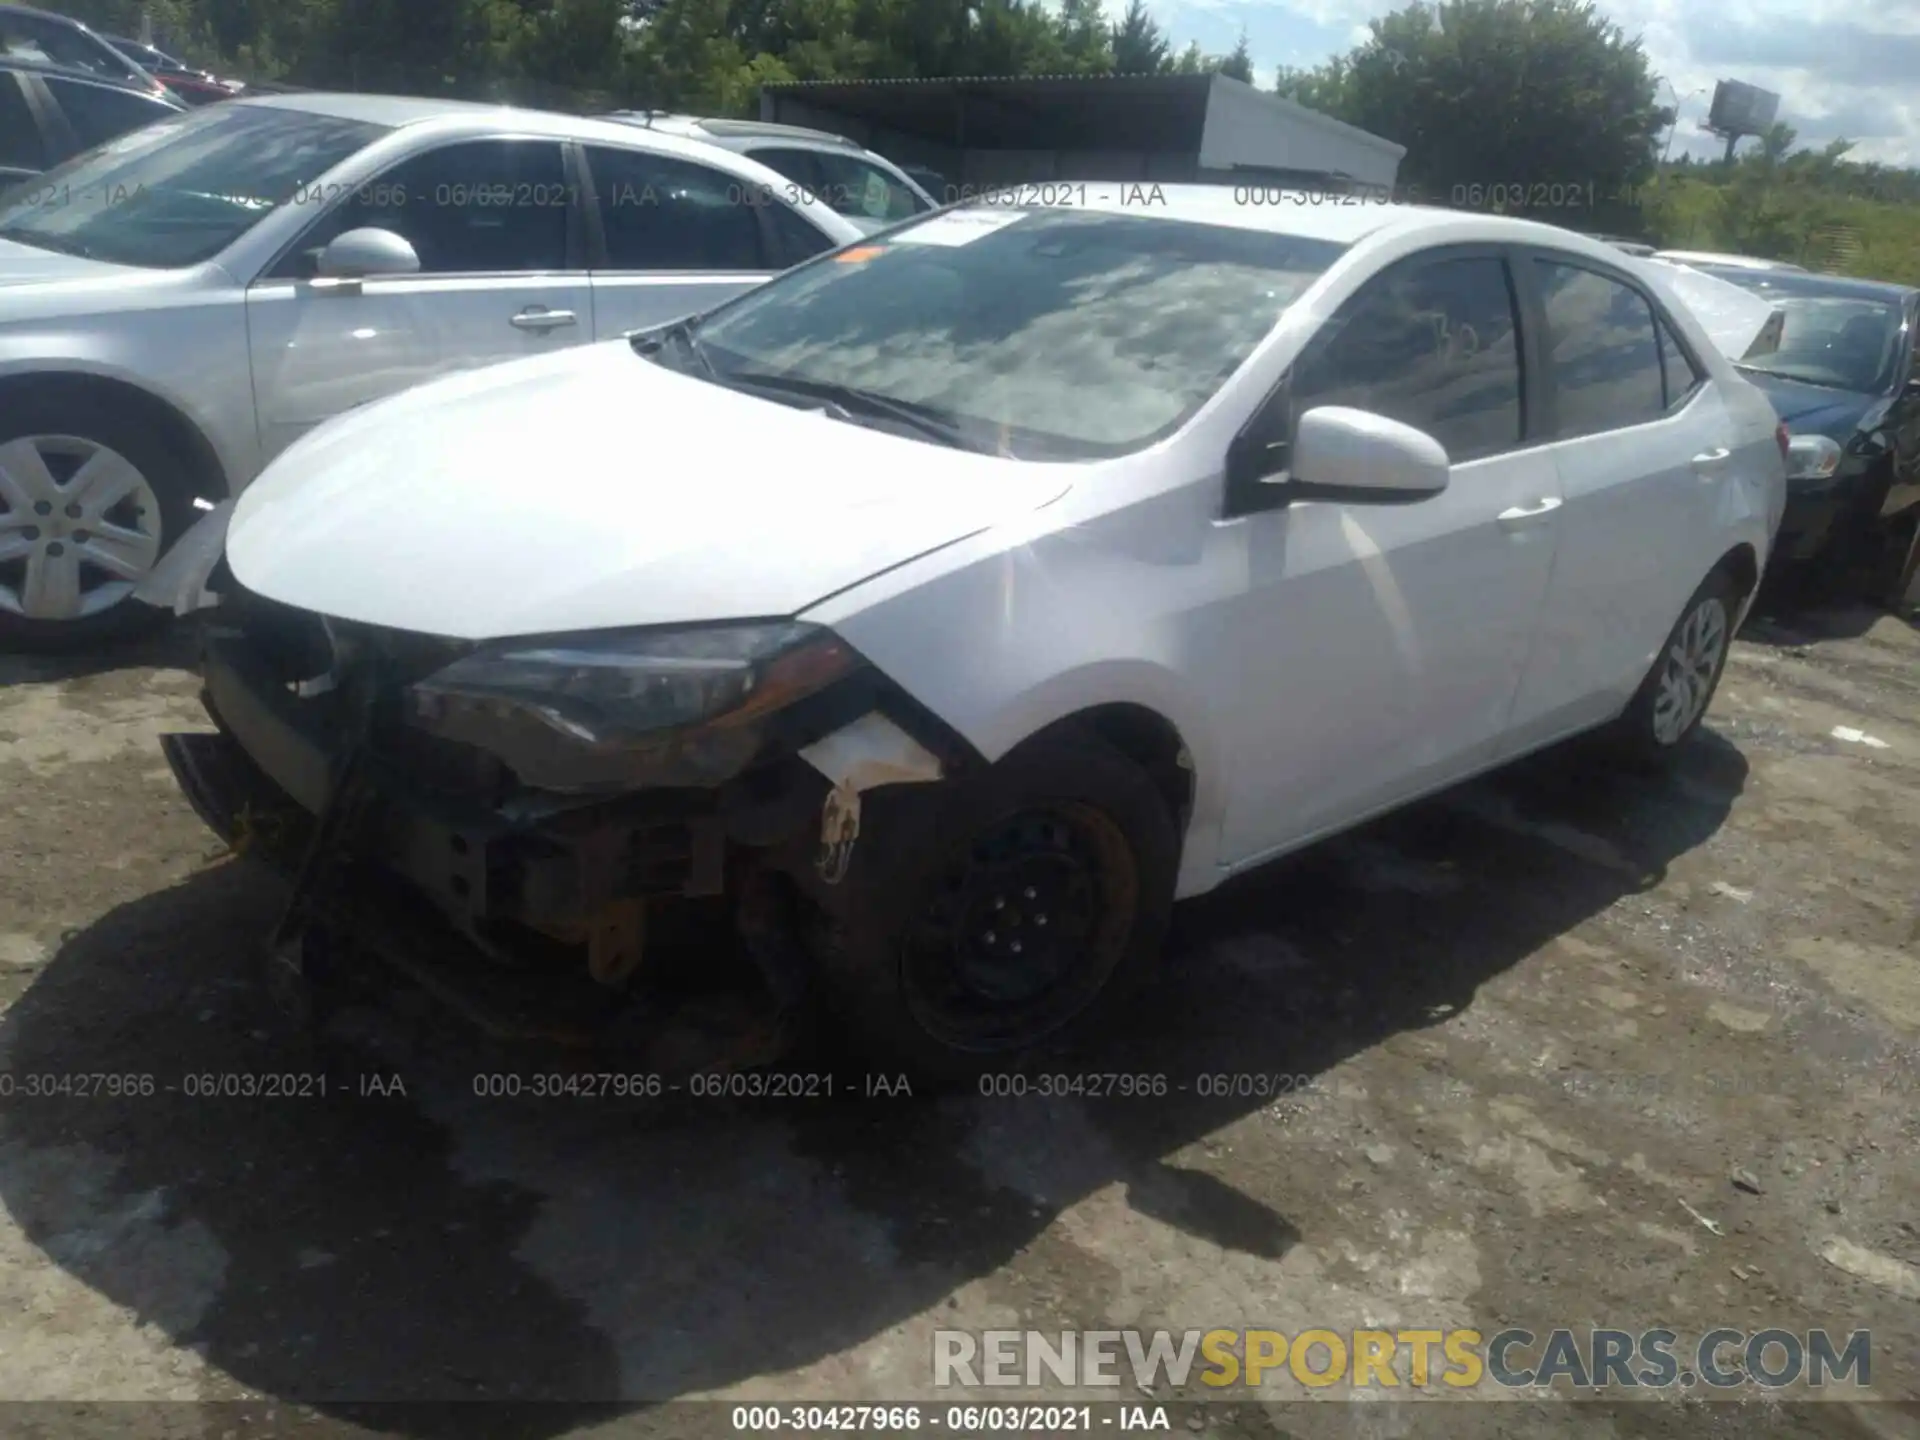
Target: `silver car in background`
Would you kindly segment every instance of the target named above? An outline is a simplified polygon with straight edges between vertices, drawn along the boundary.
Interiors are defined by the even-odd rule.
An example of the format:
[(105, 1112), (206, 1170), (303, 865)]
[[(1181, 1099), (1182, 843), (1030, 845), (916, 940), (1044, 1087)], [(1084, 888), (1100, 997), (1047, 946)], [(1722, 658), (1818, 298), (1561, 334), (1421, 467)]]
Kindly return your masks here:
[(131, 133), (30, 181), (0, 199), (0, 648), (73, 648), (133, 631), (161, 613), (129, 597), (203, 505), (234, 495), (293, 440), (331, 416), (454, 371), (616, 336), (704, 310), (802, 260), (860, 237), (862, 230), (826, 206), (787, 203), (780, 174), (728, 149), (610, 121), (437, 100), (306, 93), (236, 100)]
[(899, 166), (847, 137), (816, 129), (759, 121), (699, 117), (643, 111), (618, 111), (609, 117), (659, 133), (701, 140), (749, 157), (785, 176), (784, 196), (796, 204), (826, 206), (870, 233), (946, 204), (934, 197)]

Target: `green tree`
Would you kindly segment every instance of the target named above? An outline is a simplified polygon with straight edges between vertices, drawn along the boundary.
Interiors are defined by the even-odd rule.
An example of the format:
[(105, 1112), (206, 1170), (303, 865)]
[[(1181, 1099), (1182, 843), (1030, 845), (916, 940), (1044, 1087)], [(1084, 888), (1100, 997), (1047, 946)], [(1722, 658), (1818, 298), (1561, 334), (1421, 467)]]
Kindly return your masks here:
[(1065, 70), (1070, 73), (1087, 74), (1110, 73), (1114, 68), (1114, 38), (1099, 0), (1062, 0), (1056, 27)]
[(1218, 73), (1250, 84), (1254, 83), (1254, 69), (1247, 35), (1243, 29), (1233, 51), (1218, 64)]
[(1336, 117), (1352, 109), (1347, 93), (1352, 70), (1345, 57), (1336, 56), (1316, 69), (1302, 69), (1282, 66), (1278, 70), (1274, 87), (1276, 93), (1308, 108)]
[(1161, 73), (1170, 68), (1170, 41), (1148, 13), (1143, 0), (1129, 0), (1129, 5), (1121, 20), (1114, 25), (1112, 33), (1113, 68), (1118, 74), (1142, 74)]
[(1457, 196), (1496, 197), (1501, 207), (1598, 230), (1634, 225), (1642, 186), (1653, 176), (1660, 132), (1654, 78), (1641, 47), (1585, 0), (1443, 0), (1438, 5), (1412, 4), (1372, 22), (1370, 39), (1342, 59), (1331, 76), (1294, 86), (1295, 95), (1314, 94), (1337, 117), (1409, 147), (1400, 178), (1443, 202)]

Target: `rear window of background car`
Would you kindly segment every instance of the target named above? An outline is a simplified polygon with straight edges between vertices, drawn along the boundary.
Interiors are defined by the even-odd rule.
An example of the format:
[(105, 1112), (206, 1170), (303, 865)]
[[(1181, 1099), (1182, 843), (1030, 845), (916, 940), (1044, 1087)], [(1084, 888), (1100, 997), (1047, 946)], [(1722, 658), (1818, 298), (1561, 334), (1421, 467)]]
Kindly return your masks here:
[(19, 177), (5, 175), (6, 170), (39, 171), (45, 164), (44, 147), (37, 123), (22, 91), (20, 78), (12, 73), (0, 73), (0, 187)]
[(89, 149), (153, 122), (179, 114), (174, 107), (144, 96), (105, 85), (79, 83), (49, 76), (44, 80), (83, 149)]

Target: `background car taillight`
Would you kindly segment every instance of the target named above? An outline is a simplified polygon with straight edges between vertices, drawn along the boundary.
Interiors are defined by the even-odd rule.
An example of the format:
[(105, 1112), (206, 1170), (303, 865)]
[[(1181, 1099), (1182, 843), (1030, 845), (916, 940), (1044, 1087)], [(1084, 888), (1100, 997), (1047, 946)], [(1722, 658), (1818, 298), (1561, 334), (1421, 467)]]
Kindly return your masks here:
[(1791, 437), (1788, 425), (1783, 421), (1776, 425), (1775, 437), (1784, 461), (1789, 458)]

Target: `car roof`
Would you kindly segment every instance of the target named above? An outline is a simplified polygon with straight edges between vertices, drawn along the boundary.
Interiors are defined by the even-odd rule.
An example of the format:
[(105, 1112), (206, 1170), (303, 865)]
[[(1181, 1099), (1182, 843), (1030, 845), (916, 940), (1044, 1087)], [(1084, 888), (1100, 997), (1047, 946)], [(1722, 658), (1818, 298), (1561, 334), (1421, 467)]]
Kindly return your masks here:
[(98, 86), (144, 97), (163, 104), (171, 100), (179, 108), (187, 108), (173, 97), (156, 94), (131, 77), (118, 77), (53, 60), (39, 60), (24, 56), (0, 53), (0, 71), (17, 71), (55, 78), (65, 82)]
[(611, 112), (606, 118), (660, 132), (686, 134), (724, 144), (763, 140), (784, 141), (804, 145), (810, 144), (842, 150), (865, 151), (859, 143), (847, 137), (818, 129), (768, 122), (639, 110)]
[(1896, 283), (1799, 271), (1764, 271), (1733, 267), (1714, 267), (1703, 264), (1696, 267), (1748, 287), (1760, 286), (1773, 294), (1816, 297), (1849, 298), (1900, 303), (1919, 293), (1920, 289)]
[(1780, 271), (1791, 272), (1804, 271), (1804, 267), (1792, 263), (1726, 252), (1706, 252), (1672, 249), (1662, 249), (1655, 252), (1656, 256), (1691, 264), (1717, 263), (1727, 267), (1759, 271)]
[(248, 94), (235, 102), (246, 105), (292, 110), (400, 128), (432, 123), (452, 129), (487, 129), (506, 127), (520, 132), (566, 138), (631, 143), (637, 135), (648, 135), (661, 152), (710, 158), (718, 148), (704, 141), (659, 130), (648, 130), (620, 121), (496, 103), (448, 99), (319, 91), (298, 91), (286, 93)]

